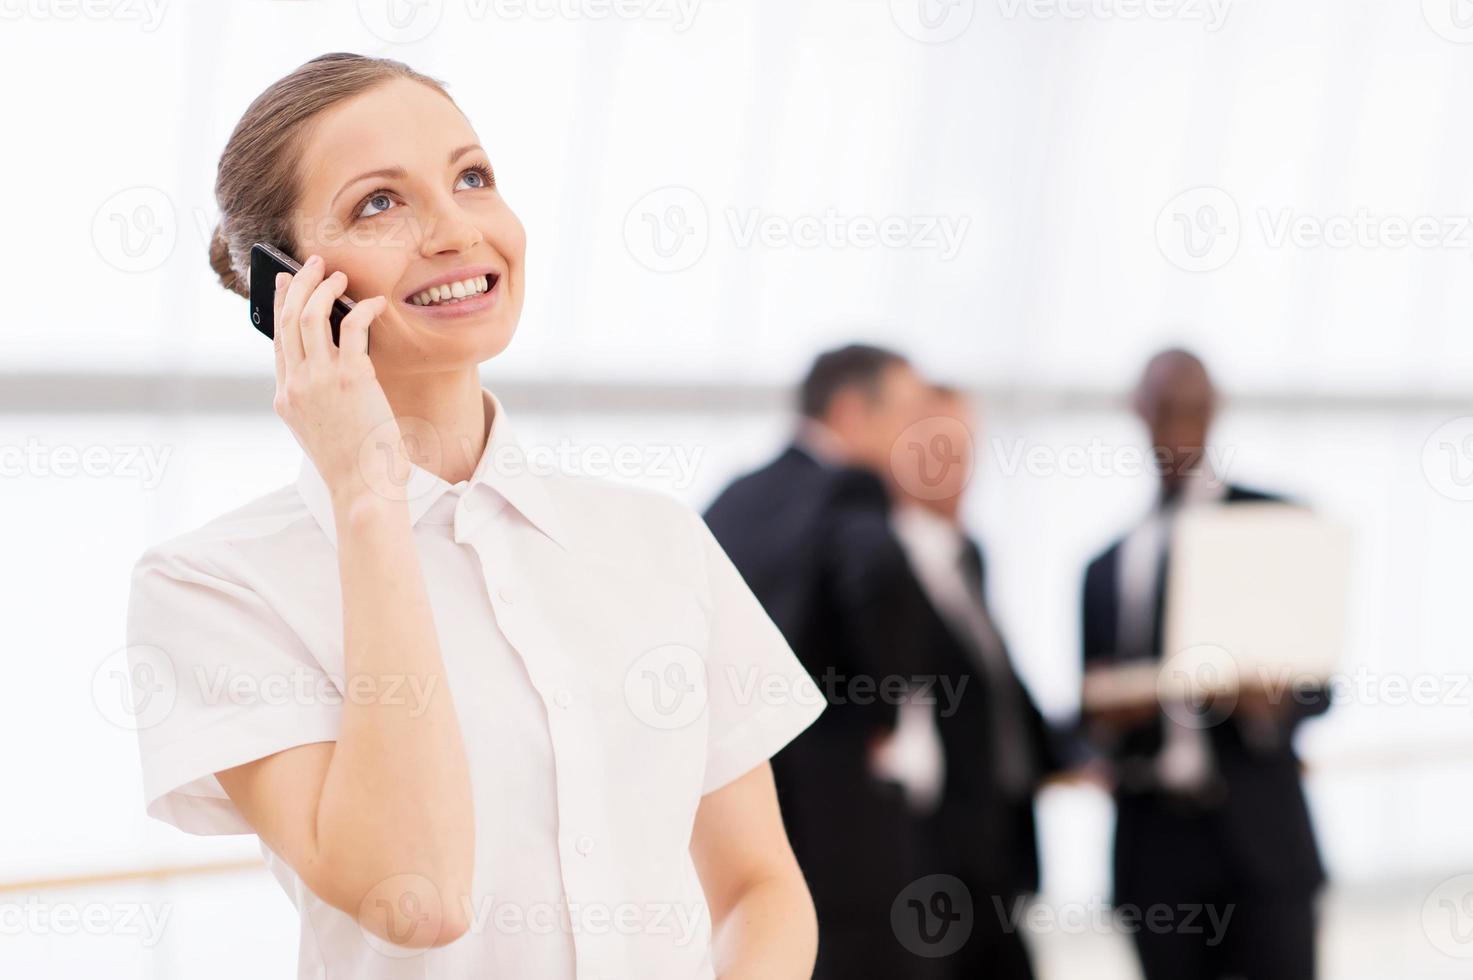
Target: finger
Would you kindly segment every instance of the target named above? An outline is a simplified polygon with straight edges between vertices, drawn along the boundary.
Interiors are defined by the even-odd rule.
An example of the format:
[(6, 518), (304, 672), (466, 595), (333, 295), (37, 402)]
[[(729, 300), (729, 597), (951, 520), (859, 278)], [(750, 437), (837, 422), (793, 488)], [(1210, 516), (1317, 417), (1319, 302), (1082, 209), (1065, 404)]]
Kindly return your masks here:
[(285, 386), (286, 356), (284, 348), (284, 333), (280, 328), (280, 314), (283, 304), (286, 283), (290, 277), (285, 273), (277, 273), (275, 277), (275, 287), (273, 295), (273, 341), (275, 372), (278, 391)]
[(343, 319), (340, 328), (340, 350), (342, 356), (352, 358), (367, 355), (368, 336), (370, 324), (387, 309), (388, 301), (385, 296), (376, 296), (358, 302), (355, 306)]
[(313, 338), (302, 322), (302, 312), (311, 294), (321, 282), (323, 274), (323, 260), (315, 255), (309, 258), (300, 271), (293, 275), (285, 300), (283, 310), (283, 319), (289, 335), (285, 342), (289, 359), (294, 343), (301, 350), (304, 358), (313, 357)]
[(284, 388), (286, 372), (282, 341), (282, 335), (280, 331), (276, 331), (273, 341), (274, 357), (274, 370), (276, 385), (278, 391)]
[(274, 340), (282, 352), (285, 365), (290, 366), (300, 362), (303, 356), (299, 338), (289, 325), (285, 315), (287, 294), (293, 277), (290, 273), (280, 272), (275, 276), (276, 286), (273, 297), (273, 306)]
[(301, 317), (301, 327), (304, 345), (309, 358), (315, 357), (330, 358), (336, 352), (331, 337), (329, 315), (334, 301), (346, 288), (347, 278), (345, 273), (336, 271), (321, 281), (308, 298)]

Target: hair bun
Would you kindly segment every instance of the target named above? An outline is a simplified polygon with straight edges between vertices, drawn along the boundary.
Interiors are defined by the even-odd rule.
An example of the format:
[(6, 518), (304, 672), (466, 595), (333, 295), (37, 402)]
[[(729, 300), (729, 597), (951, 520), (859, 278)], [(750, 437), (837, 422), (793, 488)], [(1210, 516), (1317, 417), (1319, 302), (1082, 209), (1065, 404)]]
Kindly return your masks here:
[(248, 299), (248, 292), (233, 263), (229, 246), (224, 234), (223, 223), (216, 225), (210, 244), (209, 253), (210, 263), (223, 287)]

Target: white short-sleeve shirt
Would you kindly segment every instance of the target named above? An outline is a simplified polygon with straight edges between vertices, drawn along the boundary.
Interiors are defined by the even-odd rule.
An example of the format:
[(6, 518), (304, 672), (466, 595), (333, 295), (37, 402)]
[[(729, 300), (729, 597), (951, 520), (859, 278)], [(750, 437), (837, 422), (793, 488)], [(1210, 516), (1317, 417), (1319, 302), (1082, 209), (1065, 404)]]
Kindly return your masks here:
[[(472, 478), (454, 486), (416, 466), (406, 489), (414, 534), (470, 768), (476, 829), (470, 932), (444, 948), (397, 948), (361, 931), (354, 917), (317, 899), (285, 862), (261, 845), (269, 866), (300, 912), (300, 978), (682, 978), (711, 978), (709, 911), (688, 848), (699, 799), (762, 763), (816, 719), (824, 698), (697, 513), (665, 494), (549, 472), (515, 440), (499, 400), (482, 388), (493, 426)], [(213, 773), (298, 745), (336, 739), (344, 697), (424, 697), (408, 682), (398, 691), (345, 689), (340, 586), (331, 500), (312, 462), (304, 456), (298, 480), (144, 552), (133, 568), (127, 630), (147, 812), (194, 834), (250, 833)]]

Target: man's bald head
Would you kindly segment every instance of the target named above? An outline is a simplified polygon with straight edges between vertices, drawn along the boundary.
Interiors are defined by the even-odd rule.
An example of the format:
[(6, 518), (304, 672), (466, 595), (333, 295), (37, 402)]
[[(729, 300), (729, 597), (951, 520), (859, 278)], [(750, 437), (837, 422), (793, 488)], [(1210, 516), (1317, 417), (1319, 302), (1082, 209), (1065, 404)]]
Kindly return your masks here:
[(1204, 457), (1209, 429), (1216, 409), (1216, 392), (1205, 366), (1196, 355), (1180, 347), (1160, 351), (1148, 361), (1136, 389), (1134, 402), (1136, 413), (1148, 428), (1161, 478), (1168, 491), (1174, 490), (1188, 473), (1200, 466)]

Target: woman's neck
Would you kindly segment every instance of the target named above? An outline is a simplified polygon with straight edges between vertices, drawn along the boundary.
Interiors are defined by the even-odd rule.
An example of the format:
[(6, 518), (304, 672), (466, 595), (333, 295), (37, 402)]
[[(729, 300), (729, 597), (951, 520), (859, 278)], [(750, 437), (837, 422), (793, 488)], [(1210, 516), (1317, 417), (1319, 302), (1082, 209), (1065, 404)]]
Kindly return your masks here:
[(478, 370), (475, 366), (463, 371), (432, 374), (414, 374), (379, 380), (399, 425), (407, 453), (413, 462), (453, 485), (470, 478), (484, 450), (490, 429), (489, 406), (485, 404)]

